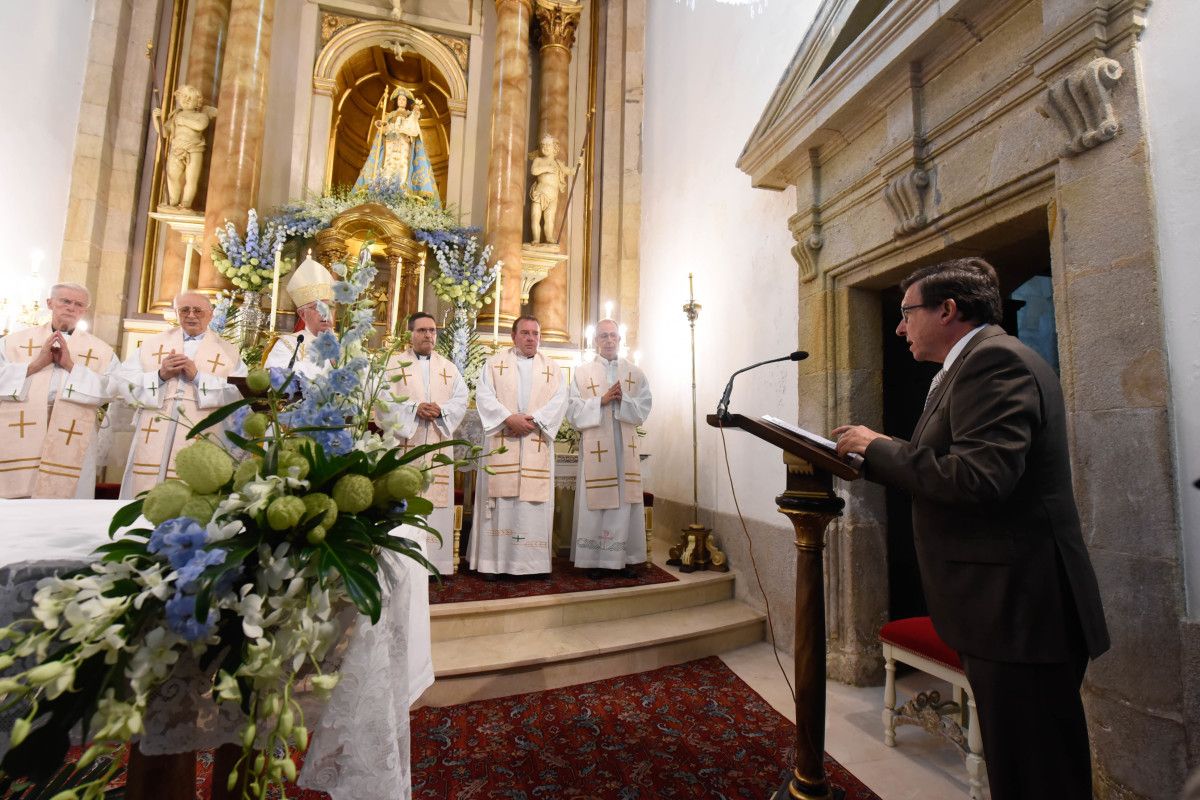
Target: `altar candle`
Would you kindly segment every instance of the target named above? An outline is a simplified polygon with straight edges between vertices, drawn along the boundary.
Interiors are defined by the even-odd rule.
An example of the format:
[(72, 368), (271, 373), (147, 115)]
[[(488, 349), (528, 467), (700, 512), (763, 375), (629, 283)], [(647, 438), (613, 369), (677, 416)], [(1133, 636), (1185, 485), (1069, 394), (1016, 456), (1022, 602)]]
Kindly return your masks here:
[(424, 302), (423, 302), (425, 286), (425, 263), (426, 257), (424, 251), (419, 257), (418, 295), (417, 310), (423, 311)]
[(391, 316), (389, 329), (393, 335), (398, 335), (398, 327), (401, 289), (404, 271), (403, 260), (398, 257), (396, 265), (396, 273), (394, 277), (394, 289), (391, 307)]
[(614, 304), (612, 300), (605, 301), (605, 319), (612, 319), (613, 308)]
[(180, 293), (186, 293), (189, 289), (190, 268), (191, 266), (192, 256), (195, 251), (193, 243), (195, 238), (189, 238), (185, 250), (185, 255)]
[(588, 325), (585, 330), (585, 349), (589, 351), (593, 349), (593, 340), (595, 328), (592, 325)]
[(502, 281), (502, 275), (500, 265), (496, 265), (495, 272), (496, 277), (494, 281), (495, 289), (494, 297), (493, 330), (493, 341), (494, 347), (498, 349), (499, 345), (499, 326), (501, 303)]
[(276, 320), (278, 304), (279, 286), (281, 275), (281, 268), (282, 248), (277, 248), (275, 252), (270, 311), (270, 332), (276, 331)]

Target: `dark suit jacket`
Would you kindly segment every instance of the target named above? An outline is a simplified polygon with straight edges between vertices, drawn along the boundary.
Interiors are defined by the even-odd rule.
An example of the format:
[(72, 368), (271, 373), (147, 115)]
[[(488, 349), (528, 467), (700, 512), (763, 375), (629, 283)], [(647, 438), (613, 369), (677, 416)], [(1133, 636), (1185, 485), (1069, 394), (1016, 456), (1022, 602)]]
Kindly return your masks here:
[(1109, 641), (1096, 579), (1082, 536), (1072, 488), (1065, 408), (1057, 375), (1039, 355), (995, 325), (977, 333), (956, 359), (916, 425), (912, 441), (876, 439), (865, 452), (866, 478), (904, 489), (912, 495), (914, 539), (926, 598), (935, 629), (947, 644), (965, 654), (994, 660), (1031, 663), (1065, 661), (1084, 647), (1093, 658), (1108, 649)]

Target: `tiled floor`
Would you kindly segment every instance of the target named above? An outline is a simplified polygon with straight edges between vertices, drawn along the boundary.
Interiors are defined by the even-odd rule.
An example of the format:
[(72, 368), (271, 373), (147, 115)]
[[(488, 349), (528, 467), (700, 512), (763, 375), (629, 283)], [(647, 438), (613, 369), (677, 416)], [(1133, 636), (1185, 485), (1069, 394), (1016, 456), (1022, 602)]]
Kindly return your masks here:
[[(826, 750), (884, 800), (967, 800), (969, 794), (963, 758), (954, 746), (913, 726), (897, 727), (895, 748), (884, 746), (882, 722), (882, 687), (853, 687), (830, 681), (827, 686)], [(729, 667), (787, 718), (794, 721), (794, 704), (770, 644), (762, 642), (721, 655)], [(900, 677), (897, 682), (898, 704), (920, 691), (938, 688), (944, 697), (949, 695), (949, 685), (916, 671)], [(791, 657), (780, 653), (789, 680), (794, 672)]]

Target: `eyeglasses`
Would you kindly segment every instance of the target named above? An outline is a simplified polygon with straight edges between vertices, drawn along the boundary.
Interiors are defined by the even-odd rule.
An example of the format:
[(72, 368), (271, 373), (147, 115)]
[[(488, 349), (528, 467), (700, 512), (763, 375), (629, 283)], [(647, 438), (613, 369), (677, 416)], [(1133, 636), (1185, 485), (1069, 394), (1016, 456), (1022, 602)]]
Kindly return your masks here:
[(182, 317), (183, 316), (202, 315), (208, 310), (205, 308), (185, 306), (177, 309), (177, 314)]
[(905, 306), (901, 306), (900, 310), (902, 318), (906, 323), (909, 319), (911, 311), (921, 308), (929, 308), (938, 306), (940, 303), (922, 303)]
[(613, 339), (615, 340), (620, 338), (619, 333), (600, 333), (596, 335), (596, 340), (602, 340)]

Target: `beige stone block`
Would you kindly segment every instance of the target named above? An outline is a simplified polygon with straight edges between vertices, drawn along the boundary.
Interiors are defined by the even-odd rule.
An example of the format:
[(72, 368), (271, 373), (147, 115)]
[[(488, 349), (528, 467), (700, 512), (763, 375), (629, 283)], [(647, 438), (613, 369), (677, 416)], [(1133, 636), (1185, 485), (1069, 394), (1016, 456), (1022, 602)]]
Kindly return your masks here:
[(111, 71), (116, 62), (116, 54), (118, 43), (121, 38), (120, 29), (117, 25), (97, 19), (93, 24), (89, 43), (88, 58), (88, 70), (96, 68), (107, 68)]
[(1058, 187), (1058, 229), (1055, 234), (1062, 239), (1063, 268), (1068, 277), (1080, 272), (1103, 271), (1152, 263), (1156, 245), (1153, 223), (1153, 211), (1144, 150), (1133, 156), (1107, 164)]
[[(96, 98), (86, 96), (80, 107), (78, 128), (79, 132), (93, 135), (104, 138), (106, 134), (109, 114), (106, 105), (102, 103), (106, 98), (102, 97)], [(89, 66), (88, 70), (100, 68)]]

